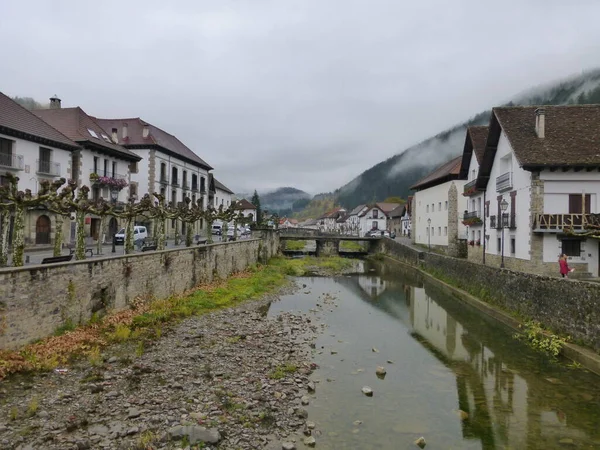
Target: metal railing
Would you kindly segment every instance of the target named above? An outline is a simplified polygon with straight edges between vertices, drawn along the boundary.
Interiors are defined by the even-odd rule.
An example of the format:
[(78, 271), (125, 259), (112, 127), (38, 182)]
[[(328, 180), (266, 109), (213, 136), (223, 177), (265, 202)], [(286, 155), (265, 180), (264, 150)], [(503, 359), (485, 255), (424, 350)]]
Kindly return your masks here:
[(90, 175), (96, 174), (99, 178), (100, 177), (112, 178), (116, 180), (123, 180), (127, 181), (127, 175), (120, 174), (116, 173), (111, 172), (113, 171), (95, 170), (91, 169), (90, 171)]
[(19, 170), (24, 170), (24, 159), (23, 155), (10, 154), (4, 153), (0, 153), (0, 166), (4, 168)]
[(37, 173), (53, 176), (60, 176), (60, 163), (56, 163), (51, 161), (45, 160), (36, 160), (37, 169)]
[(496, 191), (498, 192), (510, 189), (512, 189), (513, 185), (512, 172), (506, 172), (496, 178)]
[(476, 181), (476, 179), (464, 185), (464, 187), (463, 194), (467, 195), (471, 195), (475, 193), (476, 192), (475, 188), (477, 179)]
[(503, 227), (505, 228), (516, 229), (516, 214), (503, 213), (501, 216), (501, 221), (497, 215), (490, 216), (490, 228), (499, 230)]
[(464, 213), (463, 220), (466, 220), (476, 218), (480, 218), (480, 211), (470, 211)]
[(533, 226), (535, 231), (553, 231), (551, 232), (561, 231), (565, 229), (570, 229), (582, 231), (592, 228), (600, 227), (600, 214), (578, 214), (538, 214), (535, 218)]

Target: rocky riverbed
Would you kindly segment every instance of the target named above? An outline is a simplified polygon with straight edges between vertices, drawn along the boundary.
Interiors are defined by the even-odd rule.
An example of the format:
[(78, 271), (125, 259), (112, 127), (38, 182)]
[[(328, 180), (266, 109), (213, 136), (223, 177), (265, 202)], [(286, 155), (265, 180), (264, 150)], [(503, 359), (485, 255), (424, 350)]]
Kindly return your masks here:
[(176, 449), (200, 444), (209, 449), (274, 449), (302, 447), (304, 439), (309, 446), (312, 435), (319, 435), (318, 427), (309, 420), (306, 408), (316, 388), (308, 377), (314, 368), (311, 364), (311, 347), (321, 327), (307, 315), (284, 312), (270, 319), (266, 314), (273, 297), (247, 303), (242, 306), (188, 319), (163, 330), (161, 337), (142, 346), (134, 342), (108, 347), (98, 361), (83, 360), (63, 370), (33, 375), (18, 375), (0, 383), (0, 447), (4, 449)]

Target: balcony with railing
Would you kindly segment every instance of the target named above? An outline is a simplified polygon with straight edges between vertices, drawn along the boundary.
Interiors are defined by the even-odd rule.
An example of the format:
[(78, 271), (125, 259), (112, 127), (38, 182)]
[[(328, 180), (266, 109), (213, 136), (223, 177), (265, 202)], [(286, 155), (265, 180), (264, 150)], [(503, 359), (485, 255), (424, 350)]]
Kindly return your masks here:
[(512, 189), (513, 185), (513, 179), (512, 172), (506, 172), (496, 178), (496, 191), (499, 192), (507, 190)]
[(484, 223), (483, 222), (481, 218), (481, 212), (479, 211), (465, 211), (463, 216), (463, 220), (462, 223), (466, 226), (474, 226), (481, 225)]
[(600, 225), (600, 214), (589, 214), (573, 213), (571, 214), (538, 214), (535, 218), (533, 226), (533, 232), (552, 232), (554, 233), (561, 232), (565, 230), (580, 231), (585, 231), (591, 229), (597, 229)]
[(89, 177), (91, 184), (98, 186), (105, 187), (114, 188), (118, 190), (125, 188), (129, 184), (127, 175), (115, 173), (111, 171), (95, 170), (91, 169)]
[(477, 180), (475, 179), (464, 185), (463, 197), (464, 196), (470, 196), (474, 195), (478, 192), (476, 188), (476, 182)]
[(20, 170), (24, 170), (24, 157), (21, 155), (2, 153), (0, 153), (0, 167), (4, 169)]
[(516, 229), (516, 214), (503, 213), (501, 216), (501, 221), (497, 215), (490, 216), (490, 228), (499, 230), (503, 228)]
[(60, 176), (60, 163), (58, 163), (46, 160), (37, 160), (36, 163), (37, 169), (37, 173), (43, 175), (49, 176), (56, 177)]

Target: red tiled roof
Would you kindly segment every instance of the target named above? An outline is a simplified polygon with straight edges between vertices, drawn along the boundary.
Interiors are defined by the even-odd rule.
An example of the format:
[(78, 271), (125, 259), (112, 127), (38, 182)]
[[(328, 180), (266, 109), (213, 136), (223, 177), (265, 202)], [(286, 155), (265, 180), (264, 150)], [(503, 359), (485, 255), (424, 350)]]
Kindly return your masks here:
[(246, 199), (242, 199), (237, 201), (236, 201), (234, 205), (234, 209), (239, 210), (256, 209), (256, 206), (250, 202)]
[(375, 204), (375, 205), (387, 215), (389, 213), (402, 204), (398, 203), (391, 203), (379, 202)]
[(17, 134), (22, 138), (28, 140), (32, 138), (37, 138), (46, 141), (46, 145), (53, 145), (59, 147), (73, 150), (80, 147), (72, 140), (28, 110), (4, 94), (0, 92), (0, 133), (14, 136)]
[(417, 182), (417, 183), (410, 187), (411, 190), (420, 190), (446, 182), (453, 179), (458, 179), (461, 165), (462, 155), (449, 161), (436, 169), (428, 175)]
[[(88, 143), (101, 148), (105, 151), (131, 161), (140, 161), (140, 157), (122, 146), (114, 143), (99, 124), (79, 107), (65, 108), (37, 110), (31, 111), (37, 116), (72, 140), (82, 145), (88, 144)], [(90, 134), (90, 130), (96, 135)]]
[[(207, 170), (212, 170), (213, 168), (183, 143), (178, 138), (151, 124), (139, 118), (125, 118), (121, 119), (96, 119), (110, 137), (114, 128), (118, 129), (117, 134), (120, 144), (127, 147), (139, 147), (155, 145)], [(127, 137), (123, 139), (123, 124), (127, 124)], [(145, 139), (143, 136), (144, 127), (148, 127), (148, 134)]]

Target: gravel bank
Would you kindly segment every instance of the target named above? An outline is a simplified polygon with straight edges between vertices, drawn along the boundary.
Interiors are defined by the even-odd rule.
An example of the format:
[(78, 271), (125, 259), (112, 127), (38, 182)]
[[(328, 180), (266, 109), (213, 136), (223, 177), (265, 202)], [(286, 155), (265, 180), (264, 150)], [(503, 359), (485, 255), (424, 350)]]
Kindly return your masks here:
[(306, 315), (284, 313), (275, 318), (266, 318), (269, 305), (276, 295), (238, 307), (187, 319), (165, 330), (160, 338), (141, 347), (133, 342), (108, 348), (96, 366), (84, 359), (63, 373), (53, 372), (30, 376), (20, 375), (0, 383), (0, 448), (12, 449), (159, 449), (184, 448), (190, 444), (204, 442), (204, 448), (233, 449), (270, 449), (295, 448), (294, 441), (300, 441), (315, 432), (304, 408), (316, 386), (308, 378), (314, 368), (311, 364), (311, 347), (320, 328)]

